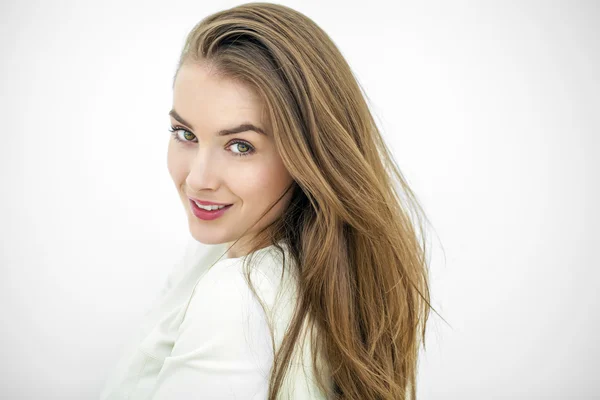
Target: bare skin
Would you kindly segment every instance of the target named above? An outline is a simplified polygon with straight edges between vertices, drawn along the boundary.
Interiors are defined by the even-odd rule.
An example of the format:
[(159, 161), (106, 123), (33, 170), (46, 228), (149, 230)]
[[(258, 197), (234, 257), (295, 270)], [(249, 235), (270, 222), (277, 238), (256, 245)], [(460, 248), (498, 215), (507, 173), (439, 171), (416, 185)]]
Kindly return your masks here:
[[(203, 64), (184, 64), (178, 72), (174, 86), (172, 108), (185, 123), (170, 115), (171, 124), (176, 130), (174, 134), (184, 142), (178, 142), (173, 136), (169, 141), (167, 162), (169, 171), (186, 211), (191, 235), (198, 241), (205, 244), (233, 243), (236, 239), (241, 238), (227, 254), (229, 259), (246, 255), (249, 250), (248, 241), (256, 232), (280, 216), (291, 197), (292, 190), (242, 237), (243, 232), (280, 196), (293, 181), (283, 164), (274, 144), (272, 136), (261, 117), (263, 104), (250, 88), (237, 82), (217, 77)], [(192, 212), (189, 197), (218, 203), (233, 204), (220, 218), (208, 221), (197, 218)], [(228, 135), (218, 135), (218, 131), (235, 128), (246, 122), (266, 131), (262, 134), (251, 130)]]

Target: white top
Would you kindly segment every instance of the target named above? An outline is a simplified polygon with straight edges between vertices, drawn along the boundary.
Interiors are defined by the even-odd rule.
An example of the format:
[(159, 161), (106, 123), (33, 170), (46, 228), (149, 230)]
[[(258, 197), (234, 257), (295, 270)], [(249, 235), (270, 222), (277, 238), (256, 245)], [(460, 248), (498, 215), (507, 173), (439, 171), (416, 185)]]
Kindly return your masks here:
[[(270, 333), (267, 323), (267, 315), (273, 318), (275, 349), (278, 350), (291, 318), (296, 299), (297, 287), (295, 277), (288, 268), (280, 286), (283, 260), (274, 246), (265, 247), (254, 254), (251, 269), (251, 281), (270, 312), (265, 314), (258, 301), (253, 295), (244, 277), (242, 262), (246, 257), (223, 258), (210, 267), (227, 249), (226, 245), (202, 245), (190, 238), (184, 257), (169, 275), (166, 285), (151, 308), (144, 316), (144, 321), (138, 335), (126, 348), (123, 355), (106, 381), (99, 400), (129, 399), (133, 400), (150, 399), (154, 400), (219, 399), (268, 399), (268, 382), (274, 358)], [(311, 343), (307, 334), (302, 353), (297, 345), (292, 364), (280, 391), (279, 399), (326, 399), (325, 394), (318, 389), (312, 370)], [(282, 243), (288, 264), (287, 247)]]

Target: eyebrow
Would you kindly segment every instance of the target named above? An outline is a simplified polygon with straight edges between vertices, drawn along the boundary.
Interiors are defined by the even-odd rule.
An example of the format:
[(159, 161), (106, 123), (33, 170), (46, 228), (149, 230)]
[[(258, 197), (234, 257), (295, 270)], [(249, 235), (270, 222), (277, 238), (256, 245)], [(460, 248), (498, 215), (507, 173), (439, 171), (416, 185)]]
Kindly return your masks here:
[[(217, 133), (219, 136), (223, 136), (249, 131), (254, 131), (263, 135), (267, 135), (265, 131), (259, 127), (256, 126), (250, 123), (244, 123), (234, 128), (221, 130)], [(182, 124), (186, 125), (192, 129), (194, 129), (192, 125), (186, 121), (173, 109), (169, 111), (169, 115)]]

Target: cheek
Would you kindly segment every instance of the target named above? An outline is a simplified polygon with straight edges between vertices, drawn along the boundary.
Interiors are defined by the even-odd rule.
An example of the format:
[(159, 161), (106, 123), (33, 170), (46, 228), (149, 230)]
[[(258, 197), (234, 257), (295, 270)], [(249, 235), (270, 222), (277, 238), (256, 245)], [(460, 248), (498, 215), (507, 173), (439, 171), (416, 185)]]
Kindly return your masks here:
[(274, 162), (265, 162), (263, 163), (248, 163), (240, 168), (240, 170), (230, 180), (230, 187), (243, 201), (264, 204), (268, 204), (278, 198), (285, 189), (290, 179), (284, 167), (280, 163)]
[(236, 192), (239, 197), (246, 200), (254, 199), (264, 197), (261, 193), (266, 195), (265, 191), (268, 191), (272, 184), (271, 182), (272, 178), (269, 173), (269, 169), (264, 165), (248, 163), (244, 165), (240, 165), (233, 174), (230, 175), (228, 184), (232, 191)]

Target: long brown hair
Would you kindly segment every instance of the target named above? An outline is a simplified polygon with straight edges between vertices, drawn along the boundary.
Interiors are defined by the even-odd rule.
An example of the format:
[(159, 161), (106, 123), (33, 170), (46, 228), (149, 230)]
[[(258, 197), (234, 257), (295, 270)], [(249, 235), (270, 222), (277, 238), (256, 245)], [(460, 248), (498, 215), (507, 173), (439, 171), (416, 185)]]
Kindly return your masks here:
[(220, 76), (244, 83), (255, 90), (265, 103), (267, 125), (284, 164), (294, 181), (288, 189), (294, 191), (289, 205), (278, 219), (257, 234), (254, 249), (269, 244), (285, 243), (298, 274), (299, 295), (296, 312), (274, 362), (270, 377), (269, 400), (277, 398), (305, 319), (319, 332), (313, 344), (313, 361), (322, 353), (331, 374), (325, 378), (313, 364), (318, 383), (329, 399), (415, 399), (419, 348), (422, 340), (425, 348), (426, 324), (431, 306), (423, 220), (427, 219), (386, 145), (371, 114), (362, 91), (349, 66), (329, 36), (308, 17), (286, 6), (263, 2), (244, 4), (212, 14), (199, 22), (187, 36), (176, 71), (185, 63), (206, 63)]

